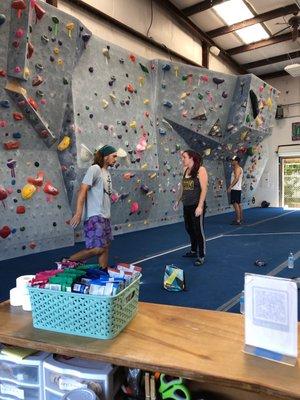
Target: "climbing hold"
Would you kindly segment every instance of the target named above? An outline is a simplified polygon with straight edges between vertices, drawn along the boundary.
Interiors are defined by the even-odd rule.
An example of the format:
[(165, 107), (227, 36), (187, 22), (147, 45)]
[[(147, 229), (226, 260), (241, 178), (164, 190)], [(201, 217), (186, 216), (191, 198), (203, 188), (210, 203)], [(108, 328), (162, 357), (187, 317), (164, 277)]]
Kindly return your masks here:
[(128, 181), (136, 175), (134, 173), (126, 172), (128, 173), (124, 173), (122, 176), (125, 181)]
[(106, 109), (107, 108), (109, 104), (107, 100), (103, 99), (102, 98), (101, 104), (103, 109)]
[(146, 194), (149, 192), (149, 187), (143, 184), (142, 184), (140, 188), (143, 193)]
[(159, 128), (159, 131), (160, 135), (164, 136), (165, 134), (166, 136), (167, 131), (165, 129), (161, 128)]
[(27, 182), (35, 186), (40, 187), (43, 185), (44, 179), (44, 173), (45, 172), (42, 171), (38, 172), (36, 177), (29, 177), (27, 178)]
[(4, 239), (8, 237), (11, 233), (11, 228), (10, 230), (9, 226), (3, 226), (0, 230), (0, 237), (2, 237)]
[(110, 93), (109, 96), (111, 99), (113, 103), (115, 103), (117, 98), (116, 97), (114, 93)]
[(41, 38), (42, 43), (44, 44), (48, 44), (49, 40), (49, 39), (46, 35), (42, 35)]
[(126, 88), (124, 89), (131, 93), (134, 93), (135, 90), (132, 84), (127, 84)]
[(34, 77), (32, 81), (32, 86), (38, 86), (44, 82), (44, 78), (42, 76), (38, 75)]
[(17, 17), (20, 19), (22, 15), (22, 11), (26, 9), (26, 4), (25, 0), (13, 0), (11, 4), (11, 6), (12, 8), (17, 10)]
[(91, 34), (87, 33), (83, 33), (82, 36), (81, 36), (84, 43), (84, 47), (86, 50), (86, 46), (91, 37)]
[(24, 29), (20, 28), (15, 32), (15, 36), (20, 39), (24, 36), (25, 32)]
[(17, 206), (16, 211), (17, 214), (23, 214), (27, 211), (26, 210), (25, 206), (21, 205), (19, 206)]
[(208, 148), (204, 150), (204, 154), (207, 156), (209, 156), (211, 154), (211, 150), (212, 149)]
[(70, 82), (68, 80), (65, 76), (63, 79), (63, 84), (66, 85)]
[(111, 194), (110, 198), (112, 203), (116, 203), (119, 199), (119, 195), (116, 193), (112, 193), (114, 194)]
[(37, 24), (37, 20), (41, 20), (43, 17), (45, 13), (45, 10), (36, 2), (35, 1), (34, 8), (36, 16), (36, 22)]
[(137, 125), (136, 121), (134, 120), (130, 122), (130, 126), (132, 129), (136, 129)]
[(140, 63), (139, 64), (143, 72), (147, 74), (149, 73), (149, 71), (147, 67)]
[(228, 93), (224, 91), (222, 93), (222, 97), (225, 98), (229, 97), (228, 96)]
[(74, 30), (75, 26), (76, 25), (72, 22), (70, 22), (66, 24), (66, 30), (67, 28), (69, 38), (73, 37), (72, 36), (72, 31)]
[(34, 110), (38, 110), (39, 106), (35, 100), (31, 97), (30, 96), (27, 100), (27, 102)]
[(135, 62), (136, 60), (136, 56), (132, 54), (130, 54), (129, 57), (130, 61)]
[(70, 145), (71, 141), (71, 138), (69, 136), (65, 136), (58, 145), (58, 147), (57, 147), (59, 151), (63, 151), (67, 149)]
[(250, 90), (249, 92), (250, 96), (252, 111), (254, 120), (258, 115), (259, 113), (258, 103), (258, 99), (256, 95), (253, 91), (254, 90)]
[(53, 16), (52, 19), (52, 21), (54, 25), (54, 33), (56, 37), (58, 33), (59, 19), (55, 16)]
[(20, 145), (19, 141), (7, 141), (9, 142), (4, 142), (3, 145), (4, 149), (7, 150), (13, 150), (18, 149)]
[(218, 86), (224, 82), (225, 80), (224, 79), (220, 79), (220, 78), (215, 77), (214, 76), (213, 81), (217, 86), (217, 88), (218, 90)]
[(11, 177), (14, 178), (15, 178), (15, 168), (17, 163), (16, 160), (12, 159), (8, 159), (7, 162), (7, 166), (11, 171)]
[(132, 202), (130, 206), (130, 214), (133, 214), (138, 212), (139, 210), (139, 204), (136, 202)]
[(165, 72), (170, 70), (171, 69), (171, 65), (169, 64), (165, 64), (162, 66), (162, 70), (165, 71)]
[(0, 14), (0, 26), (4, 24), (6, 20), (6, 16), (4, 14)]
[(14, 112), (13, 115), (13, 117), (15, 121), (20, 121), (24, 119), (24, 117), (22, 113), (18, 112)]
[(59, 194), (59, 190), (53, 186), (51, 182), (49, 180), (47, 183), (46, 181), (43, 191), (47, 194), (53, 196), (57, 196)]
[(1, 101), (0, 102), (0, 106), (3, 108), (10, 108), (10, 104), (8, 100), (3, 100)]
[(28, 183), (24, 185), (24, 186), (21, 190), (21, 197), (25, 200), (31, 199), (34, 194), (35, 193), (37, 189), (35, 188), (37, 187), (32, 184)]
[(4, 209), (5, 207), (4, 199), (5, 200), (7, 198), (8, 194), (5, 188), (1, 185), (0, 186), (0, 201), (2, 202)]
[(168, 101), (169, 100), (164, 100), (163, 102), (163, 106), (165, 106), (167, 108), (172, 108), (173, 105), (172, 102)]
[(117, 150), (117, 155), (119, 158), (123, 158), (127, 157), (127, 153), (124, 149), (120, 148)]
[(143, 103), (146, 105), (148, 105), (150, 102), (150, 100), (148, 99), (144, 99)]
[(105, 58), (106, 56), (106, 61), (107, 63), (110, 58), (109, 47), (105, 47), (102, 49), (102, 53)]

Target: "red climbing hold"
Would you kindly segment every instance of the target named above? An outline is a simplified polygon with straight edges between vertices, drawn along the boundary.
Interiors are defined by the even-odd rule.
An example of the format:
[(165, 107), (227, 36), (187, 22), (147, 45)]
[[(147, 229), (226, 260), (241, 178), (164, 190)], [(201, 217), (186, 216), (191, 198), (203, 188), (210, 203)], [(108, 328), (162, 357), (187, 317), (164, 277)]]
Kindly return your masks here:
[(6, 71), (2, 69), (0, 71), (0, 76), (2, 77), (6, 77)]
[(4, 142), (3, 145), (4, 149), (7, 150), (12, 150), (17, 149), (21, 146), (20, 145), (19, 141), (7, 141), (9, 142)]
[(24, 214), (26, 210), (25, 206), (24, 206), (20, 205), (22, 206), (17, 206), (16, 213), (19, 214)]
[(59, 190), (53, 186), (51, 182), (49, 181), (45, 183), (44, 189), (43, 189), (45, 193), (50, 195), (55, 196), (59, 194)]
[(136, 60), (136, 56), (132, 54), (130, 54), (129, 57), (130, 61), (135, 62)]
[(29, 246), (32, 250), (36, 247), (36, 243), (35, 242), (31, 242), (30, 241)]
[[(45, 172), (41, 171), (37, 173), (37, 177), (29, 177), (27, 180), (27, 182), (34, 185), (35, 186), (41, 187), (43, 185), (44, 177), (44, 173)], [(45, 192), (45, 189), (44, 190)]]
[(36, 22), (37, 24), (37, 20), (41, 20), (45, 13), (45, 11), (39, 4), (35, 3), (34, 7), (36, 15)]
[(4, 201), (7, 197), (8, 195), (6, 189), (4, 187), (0, 185), (0, 201), (2, 201), (3, 206), (5, 209), (5, 205)]
[(8, 237), (11, 233), (11, 228), (10, 230), (9, 226), (3, 226), (0, 230), (0, 237), (2, 237), (4, 239)]
[(31, 42), (28, 42), (27, 45), (27, 59), (30, 59), (32, 57), (34, 50), (34, 48)]
[(19, 112), (14, 112), (13, 115), (14, 120), (17, 121), (23, 120), (24, 118), (23, 114)]
[(26, 9), (26, 4), (25, 0), (13, 0), (11, 6), (13, 8), (17, 10), (17, 14), (18, 18), (21, 18), (22, 12), (22, 11)]
[(32, 98), (30, 98), (32, 97), (28, 98), (27, 103), (28, 101), (28, 104), (32, 106), (32, 109), (33, 107), (35, 111), (36, 110), (40, 107), (39, 106), (36, 101)]
[(126, 89), (129, 91), (127, 92), (134, 93), (134, 88), (132, 84), (128, 84), (126, 87)]

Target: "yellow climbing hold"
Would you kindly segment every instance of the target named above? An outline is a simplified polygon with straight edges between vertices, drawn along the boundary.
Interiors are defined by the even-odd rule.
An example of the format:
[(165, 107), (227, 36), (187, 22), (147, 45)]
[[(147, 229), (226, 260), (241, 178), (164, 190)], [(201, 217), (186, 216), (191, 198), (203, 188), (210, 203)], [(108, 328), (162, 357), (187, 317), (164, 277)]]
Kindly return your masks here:
[(71, 140), (69, 136), (65, 136), (59, 144), (57, 148), (58, 148), (59, 151), (63, 151), (67, 149), (70, 146)]
[(245, 140), (248, 134), (248, 131), (246, 130), (242, 132), (241, 132), (240, 136), (241, 140)]
[(58, 66), (59, 65), (63, 65), (64, 62), (63, 61), (60, 57), (57, 61)]
[(137, 125), (136, 121), (134, 120), (130, 122), (130, 126), (132, 129), (136, 129)]
[(21, 190), (21, 196), (24, 200), (31, 199), (34, 194), (37, 191), (36, 186), (32, 185), (34, 184), (26, 184), (25, 185)]
[(178, 77), (179, 71), (179, 67), (178, 66), (174, 66), (174, 69), (176, 77)]
[(53, 50), (53, 53), (57, 55), (59, 54), (59, 48), (55, 47)]
[(75, 24), (72, 22), (70, 22), (66, 24), (66, 30), (67, 28), (69, 38), (73, 37), (72, 36), (71, 34), (75, 27)]
[(143, 86), (145, 82), (145, 78), (142, 76), (140, 76), (139, 79), (139, 85), (142, 87)]
[(145, 162), (141, 167), (142, 170), (145, 170), (148, 166), (147, 162), (146, 164)]
[(184, 99), (189, 95), (185, 92), (183, 92), (180, 97), (180, 99)]
[(269, 97), (266, 101), (266, 105), (268, 106), (270, 112), (272, 110), (273, 102), (272, 104), (272, 99)]
[(208, 148), (204, 150), (204, 154), (207, 156), (209, 156), (211, 154), (211, 150), (212, 149)]
[(145, 99), (143, 103), (146, 105), (147, 105), (151, 102), (150, 101), (149, 99)]
[(106, 101), (108, 100), (102, 99), (101, 104), (103, 109), (106, 109), (108, 107), (109, 103)]
[(110, 93), (109, 95), (113, 103), (117, 102), (116, 101), (116, 97), (114, 93)]
[(24, 76), (27, 80), (28, 79), (30, 75), (30, 71), (28, 67), (25, 67), (24, 70)]
[(149, 175), (150, 179), (154, 179), (157, 175), (156, 173), (153, 173)]

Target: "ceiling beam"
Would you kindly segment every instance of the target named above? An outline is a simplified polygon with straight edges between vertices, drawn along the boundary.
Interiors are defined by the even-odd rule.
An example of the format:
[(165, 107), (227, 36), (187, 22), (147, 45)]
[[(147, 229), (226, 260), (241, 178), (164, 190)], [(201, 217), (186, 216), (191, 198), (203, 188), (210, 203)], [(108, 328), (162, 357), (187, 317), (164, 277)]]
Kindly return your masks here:
[(283, 34), (266, 39), (251, 43), (251, 44), (244, 45), (233, 48), (226, 50), (226, 51), (230, 56), (249, 51), (276, 44), (282, 42), (290, 40), (292, 40), (292, 33), (285, 33), (287, 34)]
[(197, 13), (199, 13), (211, 8), (214, 6), (219, 4), (223, 2), (225, 0), (204, 0), (193, 5), (185, 8), (181, 10), (185, 15), (186, 16), (188, 17)]
[(166, 46), (164, 44), (160, 43), (136, 30), (106, 14), (82, 0), (64, 0), (64, 2), (69, 3), (69, 5), (73, 7), (76, 6), (88, 13), (99, 19), (103, 20), (123, 31), (129, 34), (158, 49), (163, 51), (164, 53), (168, 53), (169, 56), (173, 56), (186, 63), (194, 66), (201, 67), (203, 66), (178, 53), (170, 49)]
[(57, 7), (58, 3), (58, 0), (46, 0), (46, 4), (47, 3), (55, 7)]
[(242, 64), (244, 68), (249, 69), (255, 68), (272, 64), (284, 61), (288, 61), (295, 58), (300, 58), (300, 51), (295, 51), (297, 52), (283, 54), (278, 56), (270, 57), (252, 62), (248, 63)]
[(292, 4), (287, 6), (278, 8), (277, 9), (260, 14), (254, 17), (229, 26), (225, 26), (206, 32), (211, 38), (213, 38), (233, 32), (240, 29), (270, 20), (293, 13), (299, 11), (297, 4)]
[[(170, 0), (163, 0), (165, 1), (157, 0), (153, 0), (157, 5), (165, 10), (169, 15), (173, 17), (176, 22), (180, 27), (184, 29), (191, 35), (198, 39), (202, 43), (206, 43), (209, 47), (214, 46), (219, 48), (211, 38), (196, 25), (187, 17), (185, 15), (182, 11), (172, 4)], [(242, 74), (247, 73), (245, 69), (243, 68), (224, 51), (222, 49), (218, 57), (228, 65), (235, 69)]]
[(280, 71), (279, 71), (268, 73), (261, 75), (257, 75), (261, 80), (262, 78), (262, 80), (275, 78), (289, 75), (286, 71), (282, 70)]

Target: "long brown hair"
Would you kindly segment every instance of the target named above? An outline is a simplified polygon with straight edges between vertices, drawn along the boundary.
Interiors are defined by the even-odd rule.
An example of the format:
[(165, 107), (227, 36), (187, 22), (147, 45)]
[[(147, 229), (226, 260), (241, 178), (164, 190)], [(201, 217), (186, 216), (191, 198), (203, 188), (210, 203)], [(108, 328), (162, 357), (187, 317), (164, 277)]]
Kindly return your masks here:
[(193, 159), (193, 166), (190, 172), (190, 176), (194, 178), (197, 177), (199, 169), (202, 165), (203, 163), (202, 158), (197, 152), (190, 150), (186, 150), (182, 153), (187, 153), (189, 157)]
[(100, 168), (103, 168), (104, 164), (104, 157), (100, 151), (98, 151), (94, 154), (94, 158), (92, 166), (93, 165), (99, 165)]

